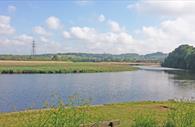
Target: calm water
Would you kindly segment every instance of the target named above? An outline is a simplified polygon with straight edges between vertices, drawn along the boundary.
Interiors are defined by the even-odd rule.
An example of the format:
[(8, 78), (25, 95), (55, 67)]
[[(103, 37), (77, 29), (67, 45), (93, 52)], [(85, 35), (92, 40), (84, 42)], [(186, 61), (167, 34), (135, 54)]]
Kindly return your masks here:
[(43, 102), (48, 101), (52, 101), (52, 95), (57, 94), (62, 97), (66, 101), (69, 95), (73, 95), (76, 93), (85, 98), (91, 98), (93, 104), (100, 104), (116, 102), (134, 101), (151, 100), (166, 100), (176, 98), (186, 98), (195, 97), (195, 74), (193, 74), (179, 70), (166, 69), (162, 68), (141, 67), (141, 69), (136, 71), (128, 72), (106, 73), (64, 74), (24, 74), (0, 75), (0, 112), (18, 111), (27, 108), (33, 107), (34, 108), (40, 108), (43, 106)]

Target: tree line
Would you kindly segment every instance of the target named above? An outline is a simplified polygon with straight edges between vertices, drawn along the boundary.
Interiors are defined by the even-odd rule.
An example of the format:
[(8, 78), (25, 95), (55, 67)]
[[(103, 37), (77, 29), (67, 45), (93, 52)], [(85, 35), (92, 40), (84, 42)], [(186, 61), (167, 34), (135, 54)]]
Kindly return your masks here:
[(119, 54), (101, 54), (83, 53), (67, 53), (49, 54), (45, 54), (32, 56), (28, 55), (0, 55), (0, 60), (44, 60), (51, 61), (49, 60), (56, 61), (64, 61), (83, 62), (159, 62), (164, 60), (167, 55), (167, 54), (162, 53), (160, 52), (156, 52), (158, 53), (153, 53), (144, 55), (140, 55), (135, 53)]

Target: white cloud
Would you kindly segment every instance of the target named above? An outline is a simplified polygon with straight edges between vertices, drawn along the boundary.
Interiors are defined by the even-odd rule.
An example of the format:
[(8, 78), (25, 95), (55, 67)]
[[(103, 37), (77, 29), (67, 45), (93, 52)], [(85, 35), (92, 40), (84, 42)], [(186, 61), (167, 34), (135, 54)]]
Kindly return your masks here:
[[(188, 2), (184, 4), (180, 4), (175, 1), (171, 1), (170, 5), (165, 5), (170, 2), (156, 1), (139, 1), (135, 4), (128, 5), (130, 9), (134, 9), (142, 13), (153, 14), (166, 15), (170, 16), (173, 15), (171, 19), (167, 18), (154, 26), (147, 26), (143, 25), (142, 27), (137, 29), (138, 32), (134, 34), (129, 33), (124, 26), (115, 21), (107, 19), (102, 13), (97, 19), (95, 19), (109, 26), (109, 30), (102, 32), (92, 27), (88, 27), (74, 26), (70, 27), (69, 30), (63, 30), (61, 28), (62, 24), (59, 18), (52, 16), (48, 17), (46, 21), (47, 27), (37, 26), (33, 28), (33, 32), (39, 35), (35, 38), (39, 44), (38, 49), (38, 53), (59, 52), (69, 51), (74, 52), (89, 52), (104, 53), (102, 52), (111, 53), (130, 53), (135, 52), (144, 54), (158, 51), (169, 52), (181, 44), (187, 43), (195, 46), (195, 28), (194, 21), (195, 23), (195, 18), (193, 14), (195, 8), (186, 8), (190, 6), (194, 6), (192, 1), (192, 5), (187, 4)], [(8, 49), (15, 51), (20, 52), (19, 50), (24, 49), (28, 54), (30, 51), (33, 38), (34, 37), (24, 34), (18, 36), (16, 35), (9, 38), (5, 38), (8, 36), (1, 36), (0, 41), (1, 48), (1, 52), (5, 52), (9, 51)], [(11, 17), (7, 16), (0, 16), (0, 35), (7, 35), (12, 34), (16, 31), (10, 24)], [(55, 41), (56, 37), (52, 38), (48, 38), (52, 34), (47, 31), (48, 27), (50, 29), (57, 30), (61, 29), (61, 30), (60, 31), (63, 37), (70, 40), (65, 43), (61, 42), (61, 39), (56, 40)], [(25, 47), (29, 47), (28, 51)], [(173, 6), (175, 2), (178, 3)], [(57, 35), (55, 33), (51, 33), (54, 35)], [(184, 1), (179, 1), (182, 3)]]
[(50, 36), (51, 34), (44, 29), (44, 28), (40, 26), (37, 26), (33, 28), (33, 32), (35, 32), (37, 34), (45, 36)]
[(72, 27), (70, 31), (70, 32), (73, 36), (77, 38), (82, 39), (88, 40), (94, 38), (92, 37), (96, 37), (93, 35), (96, 35), (96, 32), (94, 28), (84, 27), (80, 27), (76, 26), (78, 27)]
[(54, 41), (50, 41), (45, 43), (43, 42), (42, 41), (41, 45), (37, 46), (37, 53), (60, 53), (69, 52), (73, 51), (70, 46), (69, 48), (66, 44), (67, 43), (61, 43)]
[(166, 17), (166, 19), (160, 22), (159, 25), (153, 26), (143, 26), (142, 29), (138, 29), (139, 33), (137, 33), (136, 38), (136, 40), (140, 42), (144, 47), (145, 52), (153, 52), (158, 51), (169, 52), (173, 50), (175, 48), (182, 44), (190, 44), (195, 46), (195, 24), (194, 26), (195, 19), (194, 15), (195, 11), (195, 1), (177, 0), (163, 1), (159, 1), (141, 0), (127, 6), (132, 11), (136, 11), (141, 14), (147, 14), (151, 16), (155, 16)]
[(189, 0), (168, 0), (170, 1), (162, 0), (151, 0), (143, 0), (139, 1), (135, 2), (137, 3), (129, 4), (128, 7), (130, 10), (134, 10), (138, 12), (143, 13), (159, 15), (167, 16), (189, 15), (193, 15), (195, 12), (195, 1)]
[(138, 45), (136, 45), (136, 41), (131, 35), (126, 32), (122, 31), (116, 33), (111, 31), (112, 32), (104, 32), (104, 33), (96, 31), (94, 28), (86, 27), (80, 27), (76, 26), (78, 27), (72, 27), (70, 30), (71, 37), (82, 43), (82, 45), (85, 45), (85, 50), (89, 52), (89, 51), (94, 52), (98, 52), (103, 53), (101, 52), (113, 53), (136, 52), (138, 48), (134, 48)]
[(12, 34), (16, 31), (15, 30), (10, 24), (10, 22), (11, 18), (8, 16), (4, 16), (0, 15), (0, 35)]
[(31, 46), (33, 37), (30, 36), (25, 34), (21, 34), (23, 35), (14, 36), (16, 37), (8, 38), (4, 39), (0, 38), (0, 45), (1, 45), (0, 49), (0, 53), (7, 54), (31, 54)]
[(73, 50), (69, 50), (71, 49), (64, 44), (66, 43), (61, 43), (53, 40), (49, 40), (43, 36), (41, 36), (37, 38), (32, 37), (32, 36), (25, 34), (21, 34), (23, 35), (17, 35), (11, 38), (0, 38), (0, 53), (5, 54), (31, 54), (32, 50), (32, 42), (35, 38), (36, 41), (36, 52), (37, 54), (50, 53), (54, 53), (71, 51)]
[(40, 41), (43, 42), (49, 42), (49, 39), (43, 36), (40, 36)]
[(112, 32), (118, 32), (125, 31), (125, 28), (120, 26), (118, 22), (111, 20), (108, 21), (108, 25), (109, 25)]
[(71, 27), (69, 32), (66, 33), (70, 34), (71, 38), (75, 39), (85, 45), (87, 51), (98, 52), (121, 53), (126, 53), (131, 52), (142, 53), (142, 54), (155, 52), (160, 51), (165, 52), (169, 52), (180, 45), (185, 43), (190, 44), (195, 46), (195, 24), (194, 26), (195, 18), (192, 16), (186, 16), (184, 17), (179, 17), (175, 19), (169, 20), (165, 20), (160, 23), (160, 25), (154, 26), (143, 26), (140, 30), (139, 28), (138, 33), (132, 35), (127, 32), (124, 27), (121, 27), (121, 25), (114, 21), (110, 22), (110, 29), (112, 31), (104, 32), (98, 32), (95, 28), (87, 27), (81, 27), (77, 26), (75, 27)]
[(46, 21), (46, 25), (47, 23), (48, 28), (56, 30), (61, 27), (61, 24), (60, 19), (54, 16), (52, 16), (48, 17), (48, 19)]
[(12, 38), (8, 39), (9, 38), (4, 39), (0, 39), (0, 45), (8, 46), (13, 45), (26, 45), (30, 43), (32, 43), (33, 39), (33, 37), (25, 34), (20, 35), (16, 36), (11, 39)]
[(71, 38), (71, 36), (69, 32), (65, 31), (62, 33), (64, 38)]
[(106, 19), (104, 15), (102, 13), (98, 18), (99, 23), (100, 22), (104, 22)]
[(194, 23), (195, 19), (194, 17), (178, 17), (178, 18), (171, 20), (166, 20), (162, 22), (161, 23), (160, 25), (156, 27), (152, 26), (144, 26), (142, 29), (140, 35), (139, 33), (139, 37), (144, 37), (142, 38), (136, 38), (145, 45), (145, 48), (146, 52), (151, 52), (158, 51), (169, 52), (173, 50), (175, 48), (182, 44), (190, 44), (195, 46), (195, 35), (194, 37), (195, 31), (195, 27)]
[(8, 12), (12, 13), (16, 11), (16, 6), (12, 5), (9, 5), (8, 8)]
[(33, 37), (25, 34), (24, 34), (17, 36), (15, 39), (15, 41), (19, 42), (17, 43), (20, 44), (32, 43), (33, 39)]

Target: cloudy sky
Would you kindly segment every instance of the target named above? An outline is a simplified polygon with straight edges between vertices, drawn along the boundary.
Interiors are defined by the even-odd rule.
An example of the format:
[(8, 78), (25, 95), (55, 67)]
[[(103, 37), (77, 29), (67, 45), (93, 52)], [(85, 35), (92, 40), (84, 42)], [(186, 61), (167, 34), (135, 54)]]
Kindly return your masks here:
[(101, 0), (61, 0), (57, 1), (51, 0), (36, 0), (33, 2), (29, 0), (2, 0), (0, 3), (0, 54), (31, 54), (31, 48), (32, 40), (36, 40), (36, 53), (43, 53), (75, 52), (106, 53), (110, 53), (114, 54), (125, 53), (137, 53), (144, 54), (159, 51), (167, 53), (169, 52), (181, 44), (186, 44), (195, 45), (195, 1), (191, 0), (134, 0), (109, 0), (105, 1)]

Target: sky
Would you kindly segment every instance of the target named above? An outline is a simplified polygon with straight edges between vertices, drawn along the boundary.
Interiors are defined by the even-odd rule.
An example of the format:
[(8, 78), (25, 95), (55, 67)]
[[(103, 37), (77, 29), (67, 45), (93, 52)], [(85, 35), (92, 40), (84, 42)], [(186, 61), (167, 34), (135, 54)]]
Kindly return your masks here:
[(27, 0), (0, 0), (0, 54), (31, 54), (32, 50), (32, 41), (35, 40), (36, 44), (36, 54), (53, 53), (80, 52), (91, 53), (109, 53), (113, 54), (130, 53), (135, 53), (144, 54), (156, 52), (160, 52), (169, 53), (175, 48), (182, 44), (187, 44), (195, 46), (195, 1), (191, 0), (33, 0), (35, 1)]

